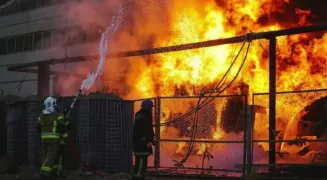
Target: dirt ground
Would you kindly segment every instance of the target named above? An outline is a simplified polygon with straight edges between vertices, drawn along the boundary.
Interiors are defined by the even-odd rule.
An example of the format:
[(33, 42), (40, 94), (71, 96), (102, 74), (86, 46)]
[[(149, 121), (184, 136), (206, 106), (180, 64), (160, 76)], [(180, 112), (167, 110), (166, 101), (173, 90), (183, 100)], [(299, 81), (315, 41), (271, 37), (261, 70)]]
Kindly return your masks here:
[[(71, 171), (65, 171), (63, 175), (67, 178), (60, 178), (59, 180), (91, 180), (130, 180), (132, 176), (130, 175), (132, 174), (122, 173), (110, 174), (102, 172), (99, 172), (105, 177), (103, 178), (98, 176), (93, 174), (93, 173), (86, 172), (85, 170), (78, 170), (73, 172)], [(16, 171), (15, 173), (8, 174), (4, 175), (0, 175), (0, 179), (3, 180), (41, 180), (40, 173), (39, 175), (39, 171), (37, 168), (24, 166), (20, 166)], [(195, 177), (193, 178), (189, 176), (187, 177), (178, 177), (174, 176), (166, 177), (159, 176), (151, 173), (150, 174), (148, 173), (146, 177), (147, 180), (183, 180), (187, 179), (190, 180), (205, 179), (203, 178), (197, 178)], [(204, 178), (207, 179), (209, 178)]]

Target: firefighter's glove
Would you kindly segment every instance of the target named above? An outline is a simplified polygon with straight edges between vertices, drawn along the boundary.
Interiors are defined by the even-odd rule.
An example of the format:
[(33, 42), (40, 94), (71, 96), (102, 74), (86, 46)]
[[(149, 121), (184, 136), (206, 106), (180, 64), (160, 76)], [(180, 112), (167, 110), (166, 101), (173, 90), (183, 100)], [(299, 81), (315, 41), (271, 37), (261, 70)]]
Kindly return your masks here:
[(64, 124), (66, 127), (70, 125), (70, 122), (68, 121), (67, 120)]

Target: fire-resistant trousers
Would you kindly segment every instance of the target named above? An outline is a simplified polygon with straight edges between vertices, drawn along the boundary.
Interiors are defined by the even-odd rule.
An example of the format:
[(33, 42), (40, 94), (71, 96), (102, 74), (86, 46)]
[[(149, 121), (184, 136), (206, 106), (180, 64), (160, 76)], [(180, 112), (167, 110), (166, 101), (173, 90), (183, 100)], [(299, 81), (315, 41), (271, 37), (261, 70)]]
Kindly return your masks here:
[(135, 162), (134, 171), (133, 180), (144, 180), (144, 175), (147, 169), (148, 161), (148, 159), (149, 153), (135, 153)]
[(53, 179), (54, 174), (53, 173), (53, 169), (56, 163), (56, 161), (58, 158), (60, 145), (58, 141), (58, 143), (53, 142), (55, 143), (44, 143), (42, 144), (43, 154), (43, 159), (40, 171), (41, 171), (42, 178), (43, 176), (44, 178), (42, 179)]
[(57, 158), (56, 160), (56, 164), (54, 166), (54, 174), (58, 177), (62, 177), (63, 164), (64, 160), (65, 145), (63, 145), (61, 144), (59, 149), (59, 153)]

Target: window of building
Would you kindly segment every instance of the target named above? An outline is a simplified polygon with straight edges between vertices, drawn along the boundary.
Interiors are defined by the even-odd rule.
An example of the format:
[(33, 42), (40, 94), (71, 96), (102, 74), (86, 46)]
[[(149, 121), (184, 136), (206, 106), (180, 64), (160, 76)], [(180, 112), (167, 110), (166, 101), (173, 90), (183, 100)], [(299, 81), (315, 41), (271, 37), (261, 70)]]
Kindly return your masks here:
[[(18, 2), (18, 0), (9, 7), (5, 8), (0, 11), (0, 16), (4, 16), (10, 14), (21, 12), (28, 10), (32, 10), (38, 8), (40, 8), (56, 4), (65, 3), (68, 1), (66, 0), (19, 0)], [(8, 1), (4, 0), (0, 0), (0, 5), (4, 4)]]
[(50, 31), (45, 31), (47, 32), (43, 32), (43, 48), (50, 48), (51, 46), (51, 38), (52, 32)]
[(50, 0), (35, 0), (36, 8), (42, 8), (43, 7), (51, 5), (50, 4)]
[(38, 50), (42, 48), (42, 33), (37, 33), (35, 34), (34, 35), (34, 41), (33, 46), (34, 44), (34, 50)]
[(82, 29), (79, 27), (73, 27), (71, 28), (67, 31), (68, 45), (80, 44), (83, 43), (83, 37), (84, 39)]
[(25, 36), (25, 42), (24, 47), (25, 45), (24, 50), (27, 51), (32, 51), (33, 49), (33, 34), (29, 34)]
[(19, 36), (15, 38), (16, 42), (16, 52), (23, 52), (24, 48), (24, 42), (25, 44), (24, 40), (25, 42), (25, 36)]
[(96, 29), (92, 26), (87, 26), (89, 27), (85, 28), (83, 32), (84, 32), (84, 36), (83, 34), (85, 41), (86, 42), (92, 42), (93, 40), (94, 29)]
[(81, 32), (82, 42), (83, 43), (87, 42), (88, 38), (87, 40), (88, 37), (87, 32), (83, 31)]
[(102, 26), (97, 26), (93, 25), (86, 29), (78, 27), (69, 27), (69, 28), (53, 30), (33, 33), (26, 34), (8, 38), (4, 38), (0, 39), (0, 54), (3, 54), (19, 52), (30, 51), (37, 50), (59, 46), (65, 46), (64, 42), (67, 43), (67, 46), (77, 44), (81, 44), (87, 42), (91, 42), (98, 41), (104, 29)]
[(8, 38), (8, 44), (7, 53), (14, 53), (16, 49), (15, 44), (16, 44), (15, 39), (15, 37), (10, 37), (12, 38)]
[(63, 31), (61, 30), (53, 30), (52, 33), (51, 46), (54, 47), (62, 45), (63, 41)]
[(7, 44), (7, 39), (0, 39), (0, 54), (6, 54)]

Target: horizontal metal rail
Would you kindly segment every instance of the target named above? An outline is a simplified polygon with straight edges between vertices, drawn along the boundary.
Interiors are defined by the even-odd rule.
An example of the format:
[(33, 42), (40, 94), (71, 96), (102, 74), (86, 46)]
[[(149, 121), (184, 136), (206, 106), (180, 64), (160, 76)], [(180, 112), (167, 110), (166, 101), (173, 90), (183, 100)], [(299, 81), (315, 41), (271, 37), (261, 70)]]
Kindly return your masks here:
[[(278, 94), (288, 94), (297, 93), (301, 93), (314, 92), (327, 91), (327, 89), (310, 89), (312, 90), (308, 90), (292, 91), (284, 91), (273, 93), (277, 95)], [(268, 95), (271, 93), (267, 93), (267, 92), (265, 93), (253, 93), (254, 97), (256, 95)]]
[(213, 143), (211, 144), (218, 143), (227, 143), (225, 144), (230, 143), (244, 143), (244, 141), (228, 141), (212, 140), (186, 140), (182, 139), (184, 140), (180, 139), (160, 139), (159, 142), (187, 142), (202, 143)]
[(157, 98), (151, 97), (151, 98), (147, 98), (137, 99), (133, 99), (133, 101), (138, 101), (149, 100), (153, 100)]
[(268, 142), (266, 143), (271, 142), (327, 142), (327, 139), (319, 139), (315, 140), (254, 140), (251, 142)]
[[(314, 26), (309, 26), (293, 28), (282, 30), (265, 32), (253, 33), (249, 33), (244, 35), (227, 38), (206, 41), (186, 44), (163, 47), (153, 48), (140, 50), (130, 51), (126, 51), (108, 54), (107, 58), (119, 58), (148, 55), (172, 52), (187, 50), (202, 48), (206, 47), (210, 47), (228, 44), (243, 42), (247, 40), (268, 39), (274, 37), (290, 35), (313, 32), (322, 31), (327, 31), (327, 25), (316, 25)], [(86, 61), (94, 58), (99, 56), (91, 56), (87, 57), (73, 57), (54, 60), (56, 59), (47, 60), (39, 62), (27, 63), (11, 66), (7, 68), (10, 71), (15, 71), (18, 69), (36, 66), (40, 63), (54, 64), (61, 63), (65, 63)]]
[(292, 167), (296, 166), (300, 166), (298, 167), (305, 166), (312, 166), (323, 167), (327, 167), (327, 164), (320, 164), (316, 163), (318, 164), (313, 163), (309, 164), (299, 163), (290, 164), (292, 163), (285, 164), (287, 163), (283, 164), (279, 164), (279, 163), (274, 164), (270, 164), (266, 163), (268, 164), (260, 163), (253, 163), (252, 166), (294, 166)]
[(187, 170), (197, 171), (201, 170), (208, 171), (214, 171), (227, 172), (242, 173), (242, 171), (234, 170), (223, 169), (219, 169), (213, 168), (214, 169), (204, 168), (200, 168), (188, 167), (178, 168), (178, 169), (175, 167), (166, 166), (166, 167), (161, 166), (158, 170), (160, 171), (160, 170), (164, 171), (166, 169), (172, 169), (176, 168), (176, 171), (189, 171)]
[(164, 99), (181, 99), (186, 98), (184, 99), (190, 98), (188, 99), (195, 98), (218, 98), (216, 99), (222, 98), (237, 97), (244, 97), (245, 99), (246, 95), (242, 95), (236, 94), (234, 95), (227, 95), (211, 96), (213, 95), (209, 96), (163, 96), (159, 98)]

